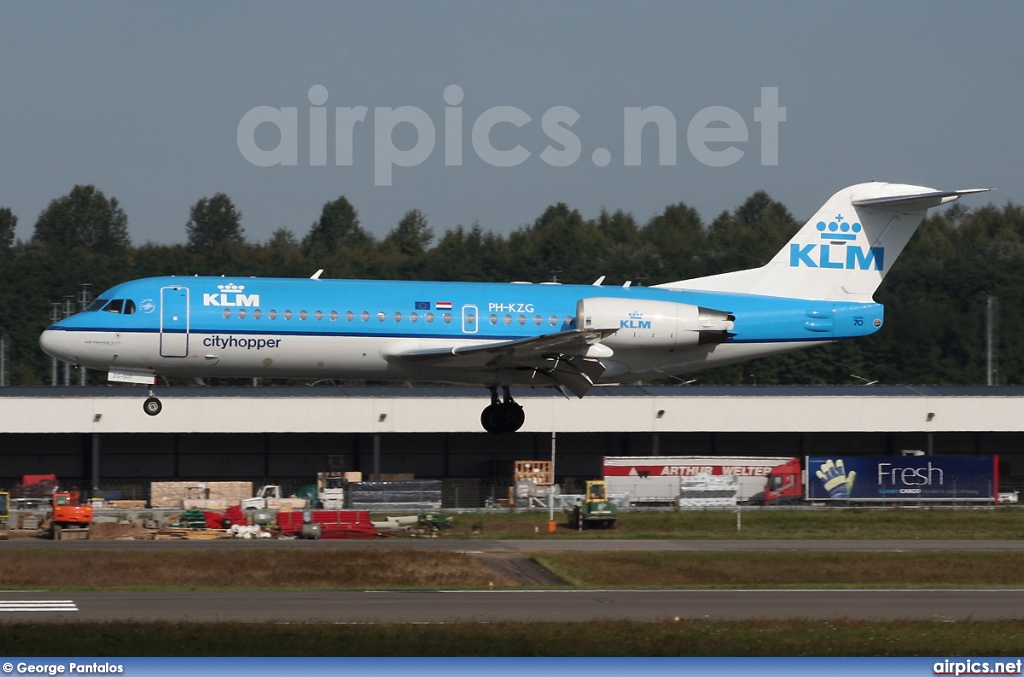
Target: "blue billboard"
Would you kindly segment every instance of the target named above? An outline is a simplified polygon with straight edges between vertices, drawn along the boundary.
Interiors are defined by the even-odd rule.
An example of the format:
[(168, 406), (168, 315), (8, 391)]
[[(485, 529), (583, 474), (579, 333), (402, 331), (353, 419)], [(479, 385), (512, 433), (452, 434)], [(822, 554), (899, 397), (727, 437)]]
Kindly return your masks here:
[(929, 456), (879, 457), (820, 456), (806, 458), (806, 493), (809, 500), (892, 501), (993, 501), (998, 494), (998, 457), (949, 457)]

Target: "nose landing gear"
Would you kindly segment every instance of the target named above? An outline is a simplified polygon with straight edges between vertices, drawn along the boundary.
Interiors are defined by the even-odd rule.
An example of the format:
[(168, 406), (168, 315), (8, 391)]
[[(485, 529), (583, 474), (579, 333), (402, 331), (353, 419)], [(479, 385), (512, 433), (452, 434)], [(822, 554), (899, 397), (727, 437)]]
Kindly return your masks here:
[(481, 415), (481, 424), (487, 432), (494, 433), (515, 432), (521, 428), (525, 420), (525, 414), (521, 405), (514, 401), (507, 386), (503, 386), (503, 398), (499, 399), (496, 386), (490, 386), (491, 404), (484, 408)]
[(150, 416), (157, 416), (162, 410), (162, 403), (158, 398), (154, 396), (152, 388), (149, 391), (149, 397), (143, 402), (143, 409), (146, 414)]

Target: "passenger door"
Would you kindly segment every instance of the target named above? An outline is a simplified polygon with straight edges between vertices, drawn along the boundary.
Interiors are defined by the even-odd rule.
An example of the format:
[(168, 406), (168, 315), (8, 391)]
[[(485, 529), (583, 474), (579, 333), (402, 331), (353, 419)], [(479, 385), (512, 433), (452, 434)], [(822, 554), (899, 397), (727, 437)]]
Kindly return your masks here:
[(188, 353), (189, 323), (189, 289), (181, 286), (161, 287), (160, 355), (164, 357), (186, 357)]

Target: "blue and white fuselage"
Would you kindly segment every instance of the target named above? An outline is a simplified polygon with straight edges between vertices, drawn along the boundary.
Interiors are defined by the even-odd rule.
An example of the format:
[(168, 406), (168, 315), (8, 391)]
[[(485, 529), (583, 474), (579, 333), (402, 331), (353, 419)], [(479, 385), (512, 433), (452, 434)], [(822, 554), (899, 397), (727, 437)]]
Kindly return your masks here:
[[(759, 268), (644, 288), (590, 285), (345, 280), (224, 277), (161, 277), (126, 282), (104, 292), (86, 311), (55, 323), (40, 337), (44, 351), (62, 360), (109, 373), (110, 380), (153, 384), (156, 374), (270, 378), (420, 380), (481, 384), (491, 387), (492, 402), (480, 419), (492, 433), (519, 428), (523, 413), (507, 390), (514, 385), (559, 386), (581, 397), (594, 385), (663, 377), (873, 333), (883, 325), (883, 309), (871, 296), (929, 208), (973, 191), (941, 191), (915, 186), (870, 183), (837, 192), (769, 263)], [(160, 401), (149, 397), (146, 413), (159, 413)]]
[[(608, 383), (664, 376), (834, 340), (869, 335), (882, 325), (882, 305), (872, 303), (833, 302), (636, 287), (253, 278), (165, 277), (126, 282), (103, 293), (90, 310), (54, 324), (43, 336), (43, 347), (89, 369), (174, 375), (415, 380), (420, 379), (504, 385), (521, 384), (556, 385), (534, 371), (548, 369), (551, 352), (599, 358), (606, 368), (593, 382)], [(541, 352), (503, 372), (490, 370), (485, 359), (479, 366), (444, 365), (461, 350), (513, 344), (560, 333), (568, 340), (589, 328), (578, 311), (591, 312), (590, 329), (607, 332), (600, 340)], [(670, 317), (661, 306), (663, 302), (669, 311), (693, 309), (691, 318)], [(702, 323), (699, 309), (714, 311)]]

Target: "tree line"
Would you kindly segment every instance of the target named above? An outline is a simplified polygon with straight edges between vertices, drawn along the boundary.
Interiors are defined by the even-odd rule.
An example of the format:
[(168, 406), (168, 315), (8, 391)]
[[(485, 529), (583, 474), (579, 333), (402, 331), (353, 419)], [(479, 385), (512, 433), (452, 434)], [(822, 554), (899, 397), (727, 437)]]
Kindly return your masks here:
[[(38, 348), (38, 335), (87, 282), (93, 295), (125, 280), (158, 275), (220, 275), (306, 277), (322, 267), (325, 277), (344, 278), (470, 281), (553, 281), (588, 284), (604, 274), (606, 284), (653, 284), (759, 266), (769, 260), (801, 226), (785, 207), (760, 190), (705, 225), (697, 211), (680, 201), (641, 224), (629, 212), (604, 210), (591, 220), (563, 203), (547, 207), (538, 218), (505, 236), (475, 225), (458, 225), (437, 235), (422, 212), (412, 209), (381, 239), (362, 228), (356, 208), (343, 196), (326, 203), (301, 238), (287, 228), (277, 229), (265, 243), (246, 240), (241, 213), (223, 192), (199, 200), (188, 210), (185, 244), (132, 244), (127, 215), (117, 200), (91, 185), (77, 186), (41, 211), (28, 241), (15, 240), (16, 214), (0, 207), (0, 332), (7, 335), (10, 385), (40, 385), (50, 383), (50, 359)], [(1024, 213), (1019, 205), (1009, 204), (967, 209), (958, 204), (926, 219), (874, 297), (886, 306), (886, 324), (880, 332), (867, 338), (711, 370), (693, 375), (701, 384), (853, 384), (871, 380), (887, 384), (986, 384), (986, 307), (990, 296), (998, 297), (998, 383), (1024, 383), (1024, 302)], [(92, 382), (101, 383), (104, 375), (91, 375)]]

